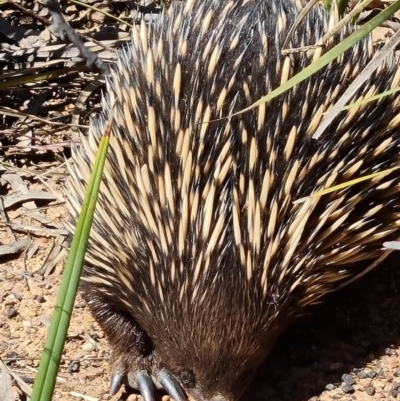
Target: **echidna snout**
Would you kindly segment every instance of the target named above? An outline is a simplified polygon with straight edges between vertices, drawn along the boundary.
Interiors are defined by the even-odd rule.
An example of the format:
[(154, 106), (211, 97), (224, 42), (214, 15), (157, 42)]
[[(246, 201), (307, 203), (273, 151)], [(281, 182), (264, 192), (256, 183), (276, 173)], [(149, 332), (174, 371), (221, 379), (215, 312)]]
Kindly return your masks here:
[[(281, 51), (289, 29), (298, 16), (292, 0), (188, 0), (174, 3), (172, 10), (159, 25), (134, 31), (131, 45), (121, 52), (108, 84), (100, 118), (91, 120), (88, 139), (82, 138), (83, 147), (74, 149), (67, 195), (75, 222), (105, 121), (112, 119), (110, 146), (87, 253), (82, 290), (90, 309), (104, 331), (111, 348), (111, 393), (116, 394), (123, 382), (140, 391), (146, 401), (155, 401), (154, 390), (165, 389), (176, 401), (184, 401), (188, 393), (197, 401), (237, 401), (282, 330), (309, 305), (365, 270), (369, 263), (382, 255), (382, 243), (399, 236), (400, 212), (400, 174), (398, 170), (319, 197), (310, 194), (358, 177), (393, 168), (400, 164), (400, 98), (393, 95), (341, 112), (317, 141), (312, 136), (324, 115), (375, 54), (370, 39), (366, 39), (318, 73), (272, 101), (240, 115), (221, 119), (245, 108), (309, 65), (323, 49), (282, 56)], [(400, 85), (398, 62), (393, 55), (369, 79), (351, 100), (369, 97)], [(315, 8), (296, 31), (290, 45), (294, 48), (316, 43), (326, 31), (328, 19), (322, 8)]]

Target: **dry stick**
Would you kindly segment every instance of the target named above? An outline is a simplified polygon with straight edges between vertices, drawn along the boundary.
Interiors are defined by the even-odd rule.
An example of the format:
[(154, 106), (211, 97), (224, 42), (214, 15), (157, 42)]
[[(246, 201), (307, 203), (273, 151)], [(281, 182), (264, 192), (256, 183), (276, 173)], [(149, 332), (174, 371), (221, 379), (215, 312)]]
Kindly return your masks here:
[(49, 10), (52, 16), (54, 28), (64, 41), (66, 36), (71, 43), (75, 45), (78, 49), (81, 55), (86, 61), (87, 65), (91, 68), (94, 66), (98, 69), (105, 75), (110, 75), (110, 67), (99, 58), (96, 54), (85, 47), (81, 39), (71, 27), (65, 19), (57, 2), (53, 0), (44, 0), (43, 3)]
[(322, 37), (321, 42), (325, 43), (338, 32), (347, 24), (358, 14), (366, 8), (373, 0), (365, 0), (360, 3), (354, 7), (354, 9), (343, 18), (328, 32)]
[[(51, 26), (51, 22), (47, 19), (27, 9), (21, 5), (17, 3), (12, 0), (8, 0), (8, 3), (12, 5), (16, 8), (17, 8), (27, 15), (28, 15), (43, 23), (43, 25), (47, 26)], [(107, 50), (112, 51), (113, 49), (107, 45), (91, 37), (84, 34), (79, 34), (80, 37), (90, 41), (102, 47)]]
[(8, 3), (12, 5), (20, 10), (24, 13), (40, 21), (46, 26), (50, 25), (50, 23), (47, 19), (43, 17), (38, 15), (30, 10), (27, 9), (21, 5), (17, 3), (12, 0), (8, 0)]
[(368, 6), (373, 0), (365, 0), (357, 5), (351, 12), (344, 17), (331, 29), (321, 38), (318, 44), (305, 46), (303, 47), (291, 49), (286, 49), (288, 41), (289, 41), (295, 30), (302, 21), (305, 15), (317, 2), (313, 0), (309, 2), (291, 28), (284, 43), (282, 53), (283, 55), (300, 52), (303, 52), (324, 46), (327, 42), (347, 24), (358, 14)]

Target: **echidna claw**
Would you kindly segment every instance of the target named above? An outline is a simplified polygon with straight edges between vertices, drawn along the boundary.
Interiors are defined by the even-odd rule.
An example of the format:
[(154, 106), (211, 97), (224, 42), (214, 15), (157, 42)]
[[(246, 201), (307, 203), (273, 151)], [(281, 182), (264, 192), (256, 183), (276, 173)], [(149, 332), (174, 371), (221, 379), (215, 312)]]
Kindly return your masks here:
[(121, 373), (113, 373), (112, 375), (109, 392), (111, 396), (115, 395), (120, 389), (124, 381), (125, 377), (125, 375)]
[(158, 379), (164, 390), (176, 401), (187, 401), (187, 398), (184, 393), (180, 385), (171, 373), (163, 367), (158, 374)]
[(144, 400), (145, 401), (155, 401), (154, 386), (154, 384), (151, 378), (147, 372), (148, 371), (142, 370), (136, 376), (136, 381), (138, 389)]

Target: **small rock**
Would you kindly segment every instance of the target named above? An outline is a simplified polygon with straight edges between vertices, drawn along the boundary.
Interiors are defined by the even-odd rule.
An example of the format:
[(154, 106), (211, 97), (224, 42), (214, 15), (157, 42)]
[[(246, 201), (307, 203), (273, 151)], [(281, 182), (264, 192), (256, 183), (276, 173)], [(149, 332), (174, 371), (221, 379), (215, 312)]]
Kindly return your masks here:
[(394, 389), (392, 389), (389, 391), (389, 395), (395, 398), (396, 398), (398, 393), (399, 393), (399, 391)]
[(362, 378), (364, 379), (360, 379), (360, 383), (362, 387), (366, 388), (370, 387), (372, 380), (371, 378)]
[(400, 368), (398, 368), (394, 370), (393, 375), (396, 377), (400, 377)]
[(385, 354), (388, 355), (397, 355), (397, 353), (396, 349), (390, 348), (386, 348), (385, 350)]
[(353, 378), (350, 374), (343, 374), (342, 379), (341, 377), (342, 382), (346, 384), (347, 385), (354, 385), (355, 383), (354, 379)]
[(90, 342), (86, 342), (82, 347), (82, 349), (88, 352), (93, 350), (94, 348), (94, 347)]
[(368, 373), (364, 370), (362, 370), (357, 373), (357, 377), (360, 379), (364, 379), (368, 378)]
[(42, 303), (46, 302), (45, 301), (45, 299), (42, 295), (38, 295), (36, 298), (37, 302)]
[(13, 294), (15, 298), (17, 301), (21, 301), (22, 300), (22, 296), (15, 292), (13, 292)]
[(67, 371), (69, 373), (78, 372), (80, 367), (80, 365), (79, 361), (75, 361), (71, 362), (68, 366)]
[(354, 393), (355, 390), (354, 390), (353, 386), (348, 384), (344, 384), (342, 387), (342, 391), (346, 394), (350, 394)]
[(5, 306), (6, 306), (10, 307), (15, 305), (17, 302), (15, 298), (14, 294), (10, 294), (6, 299), (4, 302)]
[(41, 315), (38, 317), (38, 321), (46, 327), (49, 327), (50, 325), (51, 320), (50, 316), (46, 315)]
[(12, 306), (6, 308), (6, 314), (9, 319), (11, 319), (17, 316), (18, 315), (18, 311)]
[(334, 390), (335, 388), (335, 386), (331, 383), (330, 383), (325, 386), (325, 390), (330, 391)]
[(18, 353), (14, 351), (12, 351), (10, 352), (5, 355), (8, 360), (9, 358), (9, 362), (16, 362), (18, 359)]
[(370, 370), (372, 371), (368, 372), (368, 377), (372, 379), (376, 377), (377, 376), (377, 372), (374, 370)]
[(366, 393), (370, 396), (373, 396), (375, 393), (375, 388), (373, 386), (369, 386), (369, 387), (365, 389)]

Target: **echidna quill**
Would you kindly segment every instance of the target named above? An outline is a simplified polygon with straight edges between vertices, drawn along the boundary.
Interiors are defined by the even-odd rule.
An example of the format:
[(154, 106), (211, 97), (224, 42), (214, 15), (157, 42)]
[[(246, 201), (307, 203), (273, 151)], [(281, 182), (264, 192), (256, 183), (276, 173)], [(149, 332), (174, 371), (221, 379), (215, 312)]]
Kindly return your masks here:
[[(313, 77), (265, 105), (228, 119), (219, 119), (243, 109), (310, 64), (320, 50), (281, 55), (282, 44), (298, 13), (291, 0), (189, 0), (174, 3), (173, 9), (157, 26), (135, 29), (131, 45), (122, 52), (108, 84), (101, 115), (90, 123), (89, 137), (74, 151), (68, 190), (73, 219), (77, 218), (96, 149), (106, 121), (113, 115), (110, 147), (86, 260), (83, 293), (91, 311), (108, 338), (112, 352), (111, 394), (115, 394), (123, 382), (140, 391), (146, 401), (154, 401), (154, 389), (164, 389), (177, 401), (190, 395), (197, 401), (237, 401), (284, 327), (306, 307), (359, 273), (382, 254), (382, 242), (398, 237), (400, 230), (400, 170), (318, 197), (308, 197), (312, 192), (400, 165), (400, 97), (393, 95), (340, 113), (319, 139), (311, 138), (322, 118), (375, 53), (369, 37)], [(351, 101), (382, 92), (399, 84), (400, 70), (394, 55), (371, 76)], [(316, 43), (327, 30), (328, 16), (318, 7), (304, 21), (291, 40), (292, 48)], [(305, 202), (293, 202), (306, 197)]]

